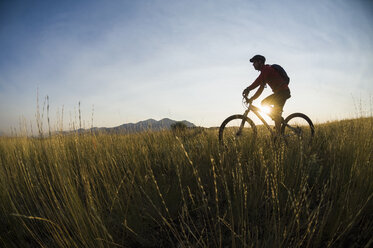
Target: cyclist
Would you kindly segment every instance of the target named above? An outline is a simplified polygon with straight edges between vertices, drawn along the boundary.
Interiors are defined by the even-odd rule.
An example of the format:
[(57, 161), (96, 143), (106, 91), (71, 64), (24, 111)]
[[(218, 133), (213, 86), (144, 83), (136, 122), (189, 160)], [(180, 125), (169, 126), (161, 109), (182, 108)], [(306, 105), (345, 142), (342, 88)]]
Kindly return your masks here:
[(286, 100), (290, 98), (290, 91), (288, 85), (289, 79), (286, 73), (282, 68), (277, 65), (271, 65), (265, 64), (266, 60), (264, 56), (260, 55), (256, 55), (249, 60), (252, 62), (255, 69), (261, 72), (257, 79), (249, 86), (242, 92), (243, 96), (247, 97), (250, 91), (258, 87), (259, 85), (259, 89), (257, 91), (249, 100), (251, 102), (260, 96), (263, 91), (266, 84), (268, 84), (274, 93), (261, 101), (261, 105), (273, 106), (271, 116), (275, 123), (275, 129), (278, 134), (280, 133), (281, 125), (281, 117), (284, 105)]

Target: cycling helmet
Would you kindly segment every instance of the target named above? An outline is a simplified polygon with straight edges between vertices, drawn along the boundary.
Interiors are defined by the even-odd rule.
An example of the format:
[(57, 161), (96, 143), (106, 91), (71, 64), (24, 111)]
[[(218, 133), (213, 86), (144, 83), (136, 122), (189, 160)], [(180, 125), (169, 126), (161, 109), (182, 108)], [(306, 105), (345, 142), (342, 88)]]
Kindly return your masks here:
[(266, 60), (264, 56), (260, 55), (256, 55), (250, 59), (250, 62), (258, 61), (262, 61), (264, 64)]

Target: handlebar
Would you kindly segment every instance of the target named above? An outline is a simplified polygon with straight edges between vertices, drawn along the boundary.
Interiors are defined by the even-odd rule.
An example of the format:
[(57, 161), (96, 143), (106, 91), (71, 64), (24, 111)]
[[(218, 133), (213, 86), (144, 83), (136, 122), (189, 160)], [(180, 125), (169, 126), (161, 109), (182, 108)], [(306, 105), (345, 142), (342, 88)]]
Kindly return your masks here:
[(243, 95), (243, 102), (248, 105), (249, 105), (252, 103), (252, 99), (251, 101), (247, 96), (248, 95)]

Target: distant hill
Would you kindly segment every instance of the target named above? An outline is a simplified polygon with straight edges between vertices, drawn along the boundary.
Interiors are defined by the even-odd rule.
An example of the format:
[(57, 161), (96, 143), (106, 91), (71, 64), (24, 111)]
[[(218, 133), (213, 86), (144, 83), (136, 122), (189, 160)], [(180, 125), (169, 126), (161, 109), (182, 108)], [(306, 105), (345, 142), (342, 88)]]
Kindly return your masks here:
[[(94, 128), (86, 130), (78, 130), (79, 132), (86, 131), (101, 131), (111, 133), (129, 133), (140, 132), (150, 130), (155, 131), (171, 129), (171, 125), (177, 122), (179, 122), (168, 118), (165, 118), (158, 121), (153, 119), (149, 119), (144, 121), (142, 121), (135, 123), (131, 123), (123, 124), (119, 126), (110, 128)], [(185, 124), (188, 128), (196, 127), (193, 123), (183, 120), (184, 121), (180, 121), (181, 122)]]

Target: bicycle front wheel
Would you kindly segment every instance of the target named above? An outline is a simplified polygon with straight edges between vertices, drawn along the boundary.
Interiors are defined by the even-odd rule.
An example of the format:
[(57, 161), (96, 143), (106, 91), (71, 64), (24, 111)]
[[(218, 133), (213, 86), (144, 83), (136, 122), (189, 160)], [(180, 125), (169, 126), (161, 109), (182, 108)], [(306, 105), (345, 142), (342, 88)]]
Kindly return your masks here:
[(303, 144), (307, 144), (307, 145), (311, 143), (314, 135), (314, 126), (310, 118), (304, 114), (300, 113), (295, 113), (290, 115), (285, 119), (281, 128), (281, 132), (283, 136), (284, 136), (287, 143), (296, 142), (302, 142)]
[(240, 115), (232, 115), (223, 121), (219, 129), (219, 140), (222, 145), (228, 145), (233, 142), (239, 142), (252, 141), (256, 139), (257, 134), (257, 130), (255, 125), (253, 121), (247, 117)]

